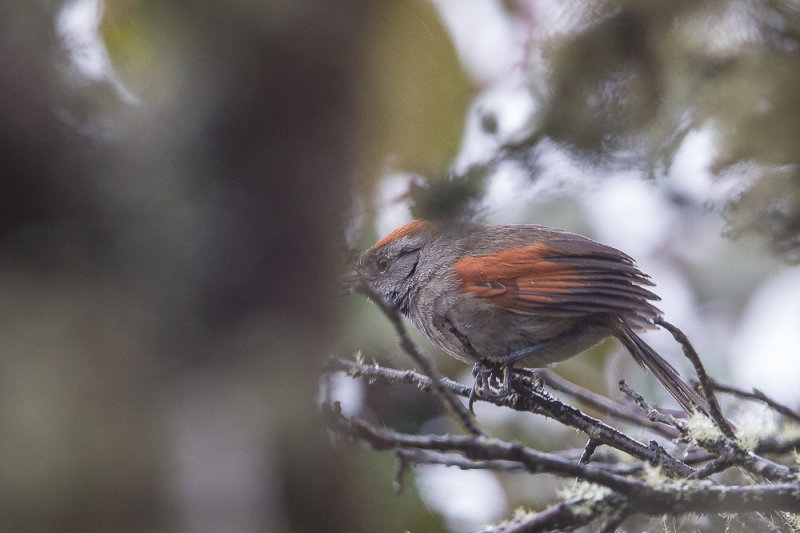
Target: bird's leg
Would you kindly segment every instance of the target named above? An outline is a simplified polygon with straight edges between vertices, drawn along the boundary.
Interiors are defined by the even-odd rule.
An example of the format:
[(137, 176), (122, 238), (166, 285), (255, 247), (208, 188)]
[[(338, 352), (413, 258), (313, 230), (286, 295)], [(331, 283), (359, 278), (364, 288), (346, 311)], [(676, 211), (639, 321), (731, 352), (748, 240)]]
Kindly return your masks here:
[(511, 375), (513, 371), (513, 366), (515, 362), (535, 355), (543, 349), (551, 348), (562, 343), (566, 335), (562, 335), (552, 339), (520, 349), (507, 355), (502, 357), (503, 371), (503, 389), (506, 395), (511, 392)]
[[(469, 407), (472, 412), (472, 406), (477, 399), (499, 399), (503, 398), (512, 392), (512, 379), (513, 367), (515, 362), (535, 355), (542, 350), (561, 344), (569, 334), (563, 334), (555, 338), (526, 347), (501, 357), (494, 360), (481, 359), (474, 365), (472, 373), (476, 380), (470, 395)], [(492, 378), (496, 378), (493, 383)]]
[(512, 390), (511, 385), (511, 378), (513, 370), (513, 363), (511, 363), (503, 366), (503, 387), (505, 394), (509, 394)]

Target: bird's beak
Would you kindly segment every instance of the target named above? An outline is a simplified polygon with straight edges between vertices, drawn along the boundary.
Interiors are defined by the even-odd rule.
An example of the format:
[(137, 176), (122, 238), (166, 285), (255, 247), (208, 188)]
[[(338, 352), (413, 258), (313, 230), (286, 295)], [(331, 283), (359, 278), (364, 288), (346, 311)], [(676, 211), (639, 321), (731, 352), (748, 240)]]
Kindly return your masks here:
[(351, 293), (356, 284), (360, 281), (360, 277), (357, 271), (353, 271), (345, 275), (340, 278), (340, 282), (345, 294)]

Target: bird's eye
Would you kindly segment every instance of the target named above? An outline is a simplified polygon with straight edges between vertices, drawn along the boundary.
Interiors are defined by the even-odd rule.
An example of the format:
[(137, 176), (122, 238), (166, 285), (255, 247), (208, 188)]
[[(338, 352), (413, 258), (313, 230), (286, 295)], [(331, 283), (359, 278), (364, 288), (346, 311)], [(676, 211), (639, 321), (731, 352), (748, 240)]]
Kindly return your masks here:
[(378, 268), (379, 272), (384, 273), (388, 269), (390, 262), (390, 260), (386, 257), (381, 257), (377, 260), (376, 264), (377, 268)]

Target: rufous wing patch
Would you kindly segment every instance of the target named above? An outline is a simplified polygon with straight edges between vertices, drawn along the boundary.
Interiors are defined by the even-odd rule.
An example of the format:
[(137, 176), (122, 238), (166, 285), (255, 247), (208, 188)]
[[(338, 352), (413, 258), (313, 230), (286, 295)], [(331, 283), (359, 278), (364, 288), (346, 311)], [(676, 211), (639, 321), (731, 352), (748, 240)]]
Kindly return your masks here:
[(484, 256), (463, 258), (455, 262), (453, 268), (465, 291), (478, 297), (487, 298), (494, 304), (507, 309), (518, 312), (520, 308), (540, 304), (550, 304), (555, 301), (551, 295), (555, 293), (565, 292), (568, 287), (580, 284), (570, 279), (570, 269), (564, 265), (549, 262), (544, 259), (550, 251), (548, 246), (540, 243), (507, 250)]
[(496, 281), (502, 282), (515, 279), (529, 271), (542, 261), (549, 251), (549, 246), (542, 244), (535, 244), (506, 250), (492, 254), (476, 257), (466, 257), (456, 261), (453, 268), (460, 281), (465, 285), (479, 282)]
[(598, 313), (642, 312), (649, 314), (655, 309), (646, 300), (658, 298), (639, 284), (650, 284), (642, 273), (621, 258), (609, 255), (573, 256), (557, 253), (544, 243), (538, 243), (483, 256), (463, 258), (454, 263), (453, 270), (464, 291), (509, 311), (521, 314), (537, 314), (555, 317), (572, 317)]

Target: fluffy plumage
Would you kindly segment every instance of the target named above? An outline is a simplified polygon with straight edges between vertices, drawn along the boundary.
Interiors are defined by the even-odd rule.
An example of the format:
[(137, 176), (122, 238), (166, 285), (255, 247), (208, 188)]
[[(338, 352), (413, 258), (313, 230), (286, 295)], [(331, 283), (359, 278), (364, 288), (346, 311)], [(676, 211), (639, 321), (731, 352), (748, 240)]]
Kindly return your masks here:
[(706, 410), (705, 401), (682, 380), (676, 370), (637, 335), (636, 331), (654, 327), (653, 319), (662, 314), (651, 302), (660, 299), (647, 288), (654, 285), (627, 254), (579, 235), (535, 225), (487, 226), (475, 224), (414, 221), (395, 230), (380, 240), (360, 257), (356, 269), (360, 278), (393, 303), (438, 347), (460, 360), (513, 366), (517, 362), (536, 367), (545, 366), (577, 354), (609, 336), (618, 338), (639, 365), (650, 370), (687, 411)]

